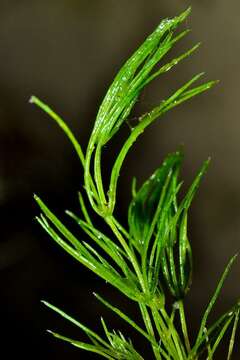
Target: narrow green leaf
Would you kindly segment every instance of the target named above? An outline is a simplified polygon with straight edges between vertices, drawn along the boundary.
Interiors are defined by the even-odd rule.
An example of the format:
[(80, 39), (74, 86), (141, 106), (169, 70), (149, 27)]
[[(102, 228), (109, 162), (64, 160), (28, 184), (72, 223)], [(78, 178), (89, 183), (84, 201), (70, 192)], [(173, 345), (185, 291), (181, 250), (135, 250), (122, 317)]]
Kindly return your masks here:
[(203, 163), (203, 164), (200, 170), (186, 194), (184, 198), (181, 202), (176, 213), (172, 219), (168, 228), (167, 227), (165, 232), (169, 234), (176, 225), (183, 211), (187, 211), (189, 208), (195, 195), (198, 188), (199, 188), (200, 182), (202, 178), (206, 172), (210, 162), (210, 158)]
[(110, 333), (104, 320), (102, 316), (101, 318), (101, 322), (106, 336), (111, 346), (112, 346), (112, 342), (111, 333)]
[(81, 323), (72, 317), (67, 314), (63, 311), (62, 310), (46, 301), (42, 300), (41, 302), (46, 306), (52, 310), (60, 315), (68, 321), (70, 322), (81, 329), (86, 335), (90, 335), (93, 338), (98, 342), (107, 348), (111, 348), (109, 344), (104, 340), (95, 332), (90, 329), (86, 326)]
[(164, 188), (170, 179), (172, 169), (174, 169), (179, 166), (183, 155), (178, 152), (173, 154), (169, 154), (161, 166), (141, 187), (137, 192), (130, 204), (128, 214), (128, 219), (130, 231), (135, 246), (140, 253), (145, 246), (145, 240), (148, 244), (152, 234), (159, 215), (157, 209), (161, 210), (161, 204), (163, 200), (161, 194)]
[(182, 293), (186, 294), (189, 289), (191, 281), (192, 275), (192, 253), (190, 244), (188, 240), (187, 231), (187, 211), (184, 211), (181, 222), (179, 226), (179, 263), (180, 277), (180, 281), (181, 293)]
[[(175, 29), (180, 23), (184, 21), (189, 14), (190, 8), (179, 16), (172, 19), (167, 19), (163, 20), (153, 33), (152, 33), (126, 62), (122, 67), (116, 76), (105, 97), (100, 107), (95, 124), (93, 135), (93, 139), (104, 128), (103, 136), (106, 136), (106, 130), (110, 132), (113, 127), (112, 123), (107, 130), (104, 125), (109, 122), (108, 114), (113, 107), (117, 105), (125, 94), (128, 87), (132, 82), (136, 72), (144, 61), (148, 58), (146, 64), (149, 64), (149, 60), (155, 55), (157, 51), (162, 51), (160, 39), (161, 40), (165, 34)], [(135, 94), (132, 99), (136, 97)]]
[(161, 74), (169, 71), (180, 62), (189, 56), (193, 53), (199, 48), (200, 44), (201, 43), (198, 43), (190, 49), (176, 58), (172, 60), (168, 63), (164, 65), (158, 70), (149, 77), (144, 85), (145, 85), (150, 82)]
[(233, 319), (239, 309), (239, 304), (236, 304), (230, 309), (225, 313), (222, 315), (207, 329), (205, 325), (202, 335), (200, 339), (196, 348), (195, 344), (189, 355), (189, 359), (194, 359), (194, 356), (198, 355), (200, 356), (208, 347), (208, 352), (211, 352), (211, 345), (215, 343), (222, 329), (228, 321), (229, 319)]
[(85, 162), (85, 160), (83, 152), (80, 145), (70, 129), (62, 118), (53, 111), (50, 107), (35, 96), (31, 96), (29, 102), (34, 104), (36, 105), (49, 115), (54, 121), (56, 121), (59, 126), (60, 126), (71, 142), (83, 166), (84, 166)]
[(87, 250), (84, 246), (80, 244), (81, 245), (78, 250), (73, 249), (73, 248), (60, 238), (58, 234), (48, 225), (46, 227), (46, 218), (44, 222), (39, 218), (36, 219), (45, 230), (53, 239), (59, 245), (68, 253), (78, 261), (86, 267), (118, 289), (122, 292), (128, 297), (136, 302), (140, 295), (139, 291), (134, 287), (132, 281), (129, 285), (129, 281), (121, 277), (120, 274), (117, 276), (115, 271), (113, 272), (104, 266), (95, 259)]
[(147, 338), (147, 340), (156, 345), (154, 338), (149, 335), (140, 327), (131, 319), (124, 313), (120, 310), (112, 305), (104, 299), (99, 295), (95, 293), (94, 292), (94, 296), (102, 303), (113, 312), (115, 313), (126, 322), (132, 326), (138, 332), (146, 338)]
[(75, 340), (62, 335), (57, 333), (50, 330), (47, 331), (56, 338), (69, 343), (74, 346), (83, 350), (98, 354), (110, 360), (113, 360), (118, 358), (113, 355), (108, 355), (110, 354), (114, 353), (113, 352), (103, 347), (98, 345), (98, 346)]
[(93, 271), (96, 272), (96, 266), (84, 258), (77, 250), (73, 248), (62, 239), (60, 237), (49, 225), (47, 222), (46, 217), (45, 219), (42, 215), (41, 218), (37, 217), (35, 218), (38, 222), (43, 228), (52, 238), (57, 244), (61, 246), (64, 250), (78, 261)]
[(74, 236), (50, 210), (40, 198), (36, 195), (34, 195), (34, 198), (38, 205), (45, 215), (60, 232), (63, 236), (64, 235), (67, 240), (77, 249), (79, 249), (80, 245), (80, 243), (78, 239)]
[(210, 358), (213, 358), (213, 356), (217, 348), (223, 337), (225, 333), (229, 327), (231, 323), (232, 319), (231, 317), (224, 325), (221, 329), (220, 333), (216, 340), (211, 349)]
[(186, 91), (183, 92), (175, 101), (168, 104), (164, 107), (163, 112), (164, 113), (168, 111), (193, 97), (198, 95), (210, 89), (220, 81), (216, 80), (215, 81), (211, 81), (203, 84), (190, 90)]
[(87, 223), (90, 223), (88, 224), (93, 225), (85, 204), (82, 194), (79, 191), (78, 193), (78, 197), (80, 206), (85, 219)]
[[(191, 80), (186, 83), (172, 95), (166, 100), (162, 102), (159, 106), (155, 107), (152, 111), (148, 113), (143, 115), (139, 120), (140, 120), (139, 124), (135, 127), (124, 144), (121, 150), (116, 159), (112, 170), (109, 188), (108, 195), (109, 193), (109, 207), (111, 214), (113, 211), (115, 206), (116, 198), (116, 191), (119, 174), (124, 160), (128, 152), (132, 146), (139, 136), (139, 135), (143, 133), (146, 127), (147, 127), (155, 120), (167, 111), (176, 106), (181, 99), (181, 95), (183, 97), (182, 101), (188, 100), (189, 98), (198, 94), (198, 90), (192, 94), (192, 93), (188, 96), (184, 97), (184, 94), (190, 86), (200, 78), (204, 73), (200, 73), (192, 78)], [(213, 82), (204, 85), (199, 89), (199, 93), (209, 88), (213, 85)]]
[(216, 301), (223, 286), (225, 280), (235, 260), (236, 260), (237, 254), (231, 258), (224, 271), (222, 275), (215, 291), (206, 309), (201, 322), (200, 329), (198, 333), (196, 341), (192, 351), (193, 351), (194, 354), (194, 350), (200, 345), (198, 344), (202, 336), (204, 328), (205, 328), (208, 317)]
[(99, 246), (103, 246), (104, 244), (110, 249), (118, 255), (119, 254), (123, 256), (126, 256), (125, 252), (107, 236), (96, 228), (96, 227), (89, 223), (85, 222), (77, 216), (72, 212), (67, 210), (66, 213), (75, 220), (78, 225), (96, 242)]
[[(166, 176), (163, 184), (161, 184), (161, 192), (158, 204), (152, 221), (148, 231), (144, 248), (145, 250), (145, 257), (147, 257), (147, 253), (149, 242), (153, 235), (155, 230), (158, 226), (158, 224), (161, 220), (162, 212), (164, 211), (163, 207), (164, 203), (168, 201), (169, 196), (173, 195), (173, 201), (174, 201), (177, 193), (180, 188), (180, 186), (175, 187), (173, 192), (172, 189), (172, 182), (175, 182), (175, 177), (177, 176), (182, 160), (182, 153), (176, 151), (175, 155), (179, 157), (175, 164), (173, 164), (169, 172)], [(163, 162), (163, 167), (167, 168), (167, 162)], [(161, 183), (161, 181), (157, 181)]]
[(227, 360), (231, 360), (233, 351), (233, 349), (235, 341), (237, 326), (239, 321), (239, 317), (240, 309), (238, 308), (235, 314), (235, 316), (232, 332), (229, 344), (229, 346)]
[(119, 274), (110, 264), (107, 260), (96, 251), (91, 245), (86, 242), (83, 242), (84, 246), (88, 249), (101, 264), (112, 273), (116, 275), (117, 276), (119, 276)]
[[(169, 212), (175, 201), (175, 199), (183, 183), (179, 183), (176, 187), (174, 184), (174, 180), (169, 185), (169, 187), (166, 192), (167, 195), (162, 208), (161, 215), (158, 222), (157, 227), (158, 227), (154, 242), (152, 248), (149, 265), (150, 270), (152, 267), (155, 271), (153, 272), (154, 276), (152, 281), (154, 289), (159, 283), (159, 274), (162, 262), (165, 261), (163, 265), (165, 270), (165, 274), (168, 284), (170, 280), (168, 271), (166, 271), (167, 263), (166, 258), (165, 249), (169, 242), (169, 233), (167, 230), (169, 227), (169, 221), (168, 216)], [(175, 175), (173, 175), (173, 180)]]
[(69, 211), (65, 212), (74, 219), (81, 227), (84, 231), (98, 246), (104, 250), (107, 255), (109, 255), (112, 260), (118, 265), (121, 270), (124, 274), (129, 276), (130, 272), (131, 274), (131, 278), (135, 278), (134, 274), (133, 274), (129, 268), (128, 263), (124, 260), (127, 260), (126, 254), (124, 252), (121, 248), (105, 235), (90, 224), (85, 222), (76, 216), (76, 215)]
[[(89, 252), (87, 252), (85, 247), (75, 237), (57, 218), (38, 197), (35, 196), (35, 198), (38, 203), (40, 207), (48, 218), (66, 238), (72, 245), (74, 245), (78, 252), (76, 252), (70, 247), (66, 246), (66, 244), (58, 237), (56, 233), (53, 233), (53, 229), (46, 229), (51, 235), (54, 239), (56, 241), (69, 253), (86, 266), (95, 272), (99, 274), (106, 280), (113, 284), (114, 283), (118, 283), (122, 281), (120, 275), (104, 260), (104, 265), (99, 263), (91, 256)], [(96, 256), (96, 250), (95, 253)], [(99, 260), (99, 254), (98, 257)]]

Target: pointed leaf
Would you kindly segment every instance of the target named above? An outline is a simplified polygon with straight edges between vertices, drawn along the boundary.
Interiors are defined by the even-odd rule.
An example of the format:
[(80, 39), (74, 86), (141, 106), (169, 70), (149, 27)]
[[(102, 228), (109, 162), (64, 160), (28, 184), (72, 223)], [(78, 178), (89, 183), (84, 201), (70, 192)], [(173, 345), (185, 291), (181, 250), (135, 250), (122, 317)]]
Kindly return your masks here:
[(170, 171), (179, 165), (182, 157), (181, 153), (175, 153), (169, 155), (161, 166), (142, 186), (137, 192), (131, 203), (129, 207), (128, 218), (130, 233), (133, 239), (135, 247), (140, 251), (144, 243), (147, 236), (156, 211), (164, 184)]

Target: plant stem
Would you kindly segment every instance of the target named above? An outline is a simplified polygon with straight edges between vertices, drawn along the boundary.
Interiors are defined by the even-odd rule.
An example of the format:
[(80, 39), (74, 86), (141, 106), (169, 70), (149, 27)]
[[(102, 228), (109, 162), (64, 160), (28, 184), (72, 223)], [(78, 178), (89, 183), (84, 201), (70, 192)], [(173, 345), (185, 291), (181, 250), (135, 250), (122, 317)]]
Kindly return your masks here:
[(98, 194), (90, 172), (92, 154), (94, 150), (95, 145), (94, 142), (94, 138), (91, 142), (91, 139), (90, 140), (87, 149), (86, 154), (84, 172), (84, 182), (87, 195), (91, 206), (95, 212), (101, 216), (101, 213), (95, 201), (94, 202), (94, 198), (98, 200), (99, 203)]
[(232, 332), (229, 345), (228, 355), (227, 360), (230, 360), (232, 356), (233, 348), (235, 340), (236, 330), (237, 330), (237, 326), (239, 319), (239, 309), (238, 309), (235, 315), (235, 318)]
[(208, 331), (206, 327), (204, 329), (205, 336), (206, 334), (206, 339), (207, 349), (208, 355), (207, 360), (212, 360), (212, 350), (209, 342)]
[(168, 352), (168, 354), (170, 353), (172, 358), (175, 359), (176, 359), (177, 356), (177, 352), (174, 344), (172, 340), (171, 333), (164, 322), (155, 306), (151, 306), (152, 313), (154, 321), (156, 327), (160, 338), (162, 342), (165, 346)]
[[(147, 331), (149, 335), (156, 339), (155, 337), (154, 330), (152, 324), (151, 319), (148, 312), (147, 308), (144, 304), (140, 304), (139, 302), (139, 305), (144, 323)], [(160, 354), (159, 348), (158, 350), (153, 344), (151, 344), (155, 357), (157, 360), (161, 360), (162, 358)]]
[(187, 327), (186, 323), (186, 319), (185, 314), (184, 305), (182, 300), (180, 300), (177, 302), (178, 306), (180, 319), (182, 330), (183, 335), (187, 352), (188, 353), (190, 353), (191, 349), (191, 347), (189, 339)]
[(121, 244), (127, 255), (128, 255), (129, 259), (131, 262), (137, 276), (142, 289), (143, 293), (146, 294), (148, 293), (147, 288), (144, 281), (142, 273), (141, 273), (139, 265), (136, 257), (132, 250), (129, 247), (127, 243), (120, 232), (115, 224), (114, 218), (111, 216), (107, 216), (109, 217), (105, 217), (105, 220)]
[(99, 143), (96, 148), (96, 150), (94, 160), (94, 175), (95, 181), (97, 188), (101, 205), (102, 205), (103, 211), (105, 207), (106, 208), (107, 203), (103, 186), (102, 176), (101, 169), (101, 146)]
[[(174, 325), (168, 315), (164, 307), (160, 309), (160, 313), (158, 310), (154, 305), (152, 305), (152, 309), (154, 318), (155, 320), (155, 324), (160, 323), (161, 326), (165, 334), (168, 334), (170, 329), (170, 332), (173, 342), (175, 350), (176, 356), (175, 354), (174, 360), (175, 360), (177, 354), (177, 359), (182, 360), (186, 359), (186, 355), (180, 339), (178, 335), (177, 331)], [(169, 327), (166, 326), (167, 323)], [(165, 320), (166, 324), (164, 322)]]

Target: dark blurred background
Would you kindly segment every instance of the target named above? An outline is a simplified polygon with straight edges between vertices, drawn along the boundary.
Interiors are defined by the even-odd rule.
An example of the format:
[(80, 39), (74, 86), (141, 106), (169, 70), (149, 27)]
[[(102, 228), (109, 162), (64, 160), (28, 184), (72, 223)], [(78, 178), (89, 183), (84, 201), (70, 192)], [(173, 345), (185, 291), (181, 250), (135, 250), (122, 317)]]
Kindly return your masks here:
[[(197, 53), (146, 89), (137, 106), (137, 111), (146, 111), (196, 73), (206, 70), (208, 79), (221, 79), (220, 84), (209, 92), (172, 111), (146, 131), (129, 155), (121, 173), (118, 214), (123, 219), (130, 197), (130, 180), (134, 175), (138, 177), (139, 183), (149, 176), (160, 163), (165, 155), (183, 144), (186, 152), (183, 174), (186, 184), (190, 183), (201, 164), (208, 156), (212, 156), (212, 163), (192, 207), (190, 222), (190, 233), (194, 254), (194, 276), (192, 290), (187, 298), (188, 310), (187, 314), (191, 324), (191, 332), (194, 336), (202, 313), (229, 258), (240, 249), (240, 198), (239, 89), (240, 38), (239, 21), (240, 2), (236, 0), (224, 1), (193, 1), (123, 0), (80, 1), (72, 0), (44, 1), (35, 0), (7, 1), (1, 0), (0, 23), (0, 162), (0, 200), (1, 222), (0, 255), (0, 300), (1, 354), (6, 353), (11, 360), (17, 350), (19, 357), (39, 359), (91, 359), (95, 358), (53, 339), (44, 332), (47, 327), (82, 340), (81, 333), (40, 304), (41, 299), (48, 300), (96, 329), (100, 328), (100, 314), (105, 316), (113, 327), (125, 327), (122, 323), (108, 315), (108, 311), (95, 301), (91, 291), (96, 291), (119, 304), (129, 314), (133, 306), (117, 296), (116, 292), (104, 284), (56, 247), (35, 222), (33, 217), (39, 213), (32, 196), (34, 192), (40, 195), (58, 215), (64, 217), (64, 209), (69, 208), (78, 211), (77, 192), (82, 187), (82, 170), (68, 140), (54, 122), (38, 109), (28, 103), (28, 99), (33, 93), (53, 107), (68, 122), (85, 149), (98, 106), (114, 75), (123, 62), (162, 18), (174, 16), (191, 4), (193, 8), (192, 15), (182, 27), (192, 27), (192, 32), (177, 48), (173, 54), (181, 52), (192, 44), (201, 41), (203, 46)], [(238, 260), (227, 280), (212, 320), (221, 312), (229, 308), (240, 294), (239, 274), (240, 264)], [(114, 140), (111, 148), (106, 148), (110, 160), (113, 156), (115, 147)]]

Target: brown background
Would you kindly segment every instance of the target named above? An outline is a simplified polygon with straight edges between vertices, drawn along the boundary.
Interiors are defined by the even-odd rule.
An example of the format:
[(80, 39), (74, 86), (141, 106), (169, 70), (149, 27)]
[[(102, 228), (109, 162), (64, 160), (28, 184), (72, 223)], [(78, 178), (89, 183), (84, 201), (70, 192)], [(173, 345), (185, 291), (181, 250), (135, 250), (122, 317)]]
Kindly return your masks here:
[[(87, 358), (87, 355), (53, 340), (44, 334), (45, 328), (53, 328), (65, 334), (81, 338), (81, 334), (44, 308), (38, 301), (43, 298), (60, 306), (80, 319), (98, 328), (99, 312), (107, 317), (107, 312), (92, 298), (91, 291), (97, 290), (116, 300), (122, 302), (112, 291), (59, 250), (38, 227), (32, 219), (39, 212), (32, 199), (33, 191), (42, 196), (60, 216), (65, 208), (77, 209), (76, 194), (81, 185), (81, 169), (68, 141), (60, 130), (42, 113), (27, 102), (31, 94), (35, 94), (51, 105), (63, 116), (73, 129), (84, 147), (102, 97), (116, 71), (135, 48), (163, 17), (173, 16), (192, 4), (193, 12), (186, 25), (192, 28), (191, 33), (175, 51), (181, 51), (191, 44), (202, 40), (202, 47), (194, 56), (157, 81), (145, 91), (137, 107), (137, 111), (145, 111), (196, 73), (206, 71), (206, 79), (221, 79), (220, 84), (207, 95), (203, 95), (174, 110), (146, 131), (129, 155), (123, 169), (120, 182), (119, 213), (122, 218), (129, 199), (129, 181), (134, 174), (142, 181), (158, 166), (165, 155), (183, 143), (186, 155), (183, 172), (184, 181), (189, 184), (203, 160), (210, 155), (212, 159), (210, 169), (193, 204), (190, 223), (195, 262), (194, 280), (192, 290), (187, 299), (189, 307), (188, 314), (194, 333), (203, 310), (228, 259), (240, 249), (240, 197), (239, 92), (240, 34), (239, 21), (240, 5), (238, 0), (200, 1), (111, 0), (87, 1), (60, 0), (56, 1), (0, 1), (0, 195), (1, 227), (0, 250), (0, 282), (1, 286), (0, 307), (2, 337), (1, 352), (7, 351), (10, 360), (16, 351), (26, 358), (64, 359)], [(215, 316), (229, 307), (240, 294), (239, 275), (240, 264), (238, 260), (225, 285)], [(105, 151), (112, 159), (115, 144)], [(114, 319), (112, 324), (118, 326), (118, 322)]]

